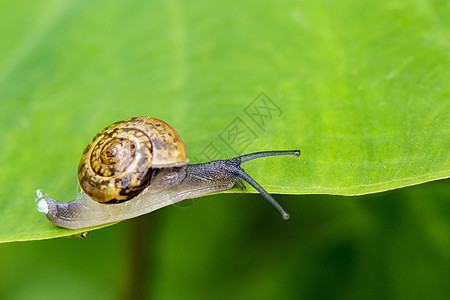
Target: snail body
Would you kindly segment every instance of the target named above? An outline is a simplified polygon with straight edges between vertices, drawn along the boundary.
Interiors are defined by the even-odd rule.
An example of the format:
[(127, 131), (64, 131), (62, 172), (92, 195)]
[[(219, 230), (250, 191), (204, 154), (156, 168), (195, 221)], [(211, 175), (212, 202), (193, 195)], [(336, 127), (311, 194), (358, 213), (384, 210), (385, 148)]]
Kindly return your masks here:
[(236, 184), (245, 189), (241, 179), (246, 181), (255, 188), (279, 210), (285, 220), (290, 216), (276, 201), (273, 197), (269, 194), (241, 168), (240, 164), (249, 160), (267, 156), (284, 155), (300, 155), (300, 150), (278, 151), (268, 151), (248, 154), (225, 160), (217, 160), (199, 164), (188, 164), (185, 147), (177, 132), (166, 123), (156, 118), (144, 117), (134, 117), (112, 124), (96, 135), (86, 148), (80, 161), (78, 177), (80, 185), (84, 192), (79, 194), (76, 200), (68, 202), (61, 202), (49, 197), (38, 190), (37, 208), (40, 212), (44, 212), (49, 220), (59, 226), (71, 229), (80, 229), (119, 221), (139, 216), (180, 201), (197, 197), (210, 193), (230, 189)]

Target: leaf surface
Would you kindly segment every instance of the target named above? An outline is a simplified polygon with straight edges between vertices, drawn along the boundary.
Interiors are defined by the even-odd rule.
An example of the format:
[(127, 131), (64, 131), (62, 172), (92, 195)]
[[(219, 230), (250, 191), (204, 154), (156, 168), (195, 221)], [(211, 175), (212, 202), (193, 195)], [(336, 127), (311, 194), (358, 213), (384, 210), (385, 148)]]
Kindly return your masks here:
[(164, 120), (175, 128), (184, 140), (191, 161), (196, 162), (262, 150), (301, 149), (302, 157), (272, 157), (246, 163), (243, 167), (270, 193), (359, 195), (394, 189), (448, 177), (450, 173), (449, 104), (450, 60), (449, 25), (445, 3), (439, 1), (402, 3), (380, 2), (369, 3), (348, 0), (335, 2), (249, 1), (238, 5), (224, 1), (216, 3), (164, 1), (119, 4), (107, 1), (19, 1), (1, 5), (0, 22), (2, 28), (10, 28), (0, 32), (0, 140), (3, 146), (0, 156), (0, 242), (62, 237), (77, 232), (57, 228), (35, 210), (35, 191), (40, 187), (50, 196), (62, 201), (72, 200), (77, 193), (76, 171), (83, 149), (97, 132), (111, 123), (131, 116), (148, 115)]

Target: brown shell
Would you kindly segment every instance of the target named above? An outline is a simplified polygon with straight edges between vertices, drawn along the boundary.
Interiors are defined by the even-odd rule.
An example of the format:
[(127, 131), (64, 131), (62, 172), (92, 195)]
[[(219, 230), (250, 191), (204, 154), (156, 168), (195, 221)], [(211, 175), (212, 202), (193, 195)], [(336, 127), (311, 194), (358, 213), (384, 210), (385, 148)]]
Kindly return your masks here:
[(179, 135), (170, 125), (158, 119), (149, 117), (135, 117), (114, 123), (97, 134), (84, 151), (79, 165), (78, 178), (81, 187), (85, 193), (95, 200), (102, 203), (113, 203), (125, 201), (135, 196), (148, 186), (154, 169), (159, 168), (185, 166), (188, 162), (184, 145)]

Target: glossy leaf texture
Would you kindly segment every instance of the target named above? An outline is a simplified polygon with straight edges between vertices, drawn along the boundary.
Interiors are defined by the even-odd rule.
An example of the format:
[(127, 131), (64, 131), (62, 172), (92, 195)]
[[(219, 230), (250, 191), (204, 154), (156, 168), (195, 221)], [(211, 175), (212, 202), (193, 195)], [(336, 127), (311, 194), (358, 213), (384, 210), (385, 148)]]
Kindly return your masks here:
[(0, 25), (8, 30), (0, 31), (0, 140), (3, 148), (0, 154), (0, 242), (69, 236), (75, 232), (55, 227), (35, 210), (35, 191), (39, 188), (56, 199), (66, 201), (75, 198), (77, 190), (76, 171), (83, 149), (97, 132), (111, 123), (131, 116), (147, 115), (159, 118), (171, 124), (182, 137), (192, 163), (261, 150), (300, 149), (303, 156), (268, 158), (246, 163), (243, 167), (271, 193), (356, 195), (384, 191), (444, 178), (450, 175), (449, 103), (450, 57), (448, 6), (442, 1), (402, 2), (380, 1), (369, 3), (355, 0), (337, 1), (247, 1), (242, 3), (195, 1), (158, 1), (119, 3), (108, 1), (1, 1)]

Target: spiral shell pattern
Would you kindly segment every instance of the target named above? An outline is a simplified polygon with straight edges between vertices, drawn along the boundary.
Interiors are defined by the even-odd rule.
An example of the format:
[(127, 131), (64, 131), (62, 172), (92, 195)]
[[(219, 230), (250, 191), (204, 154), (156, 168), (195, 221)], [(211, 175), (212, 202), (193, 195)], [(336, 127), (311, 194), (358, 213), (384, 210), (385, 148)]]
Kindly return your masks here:
[(158, 168), (185, 166), (188, 161), (184, 145), (176, 131), (168, 124), (158, 119), (149, 117), (134, 117), (112, 124), (97, 134), (84, 151), (79, 165), (78, 174), (79, 183), (84, 192), (97, 201), (103, 203), (117, 203), (133, 198), (149, 185), (154, 171)]

